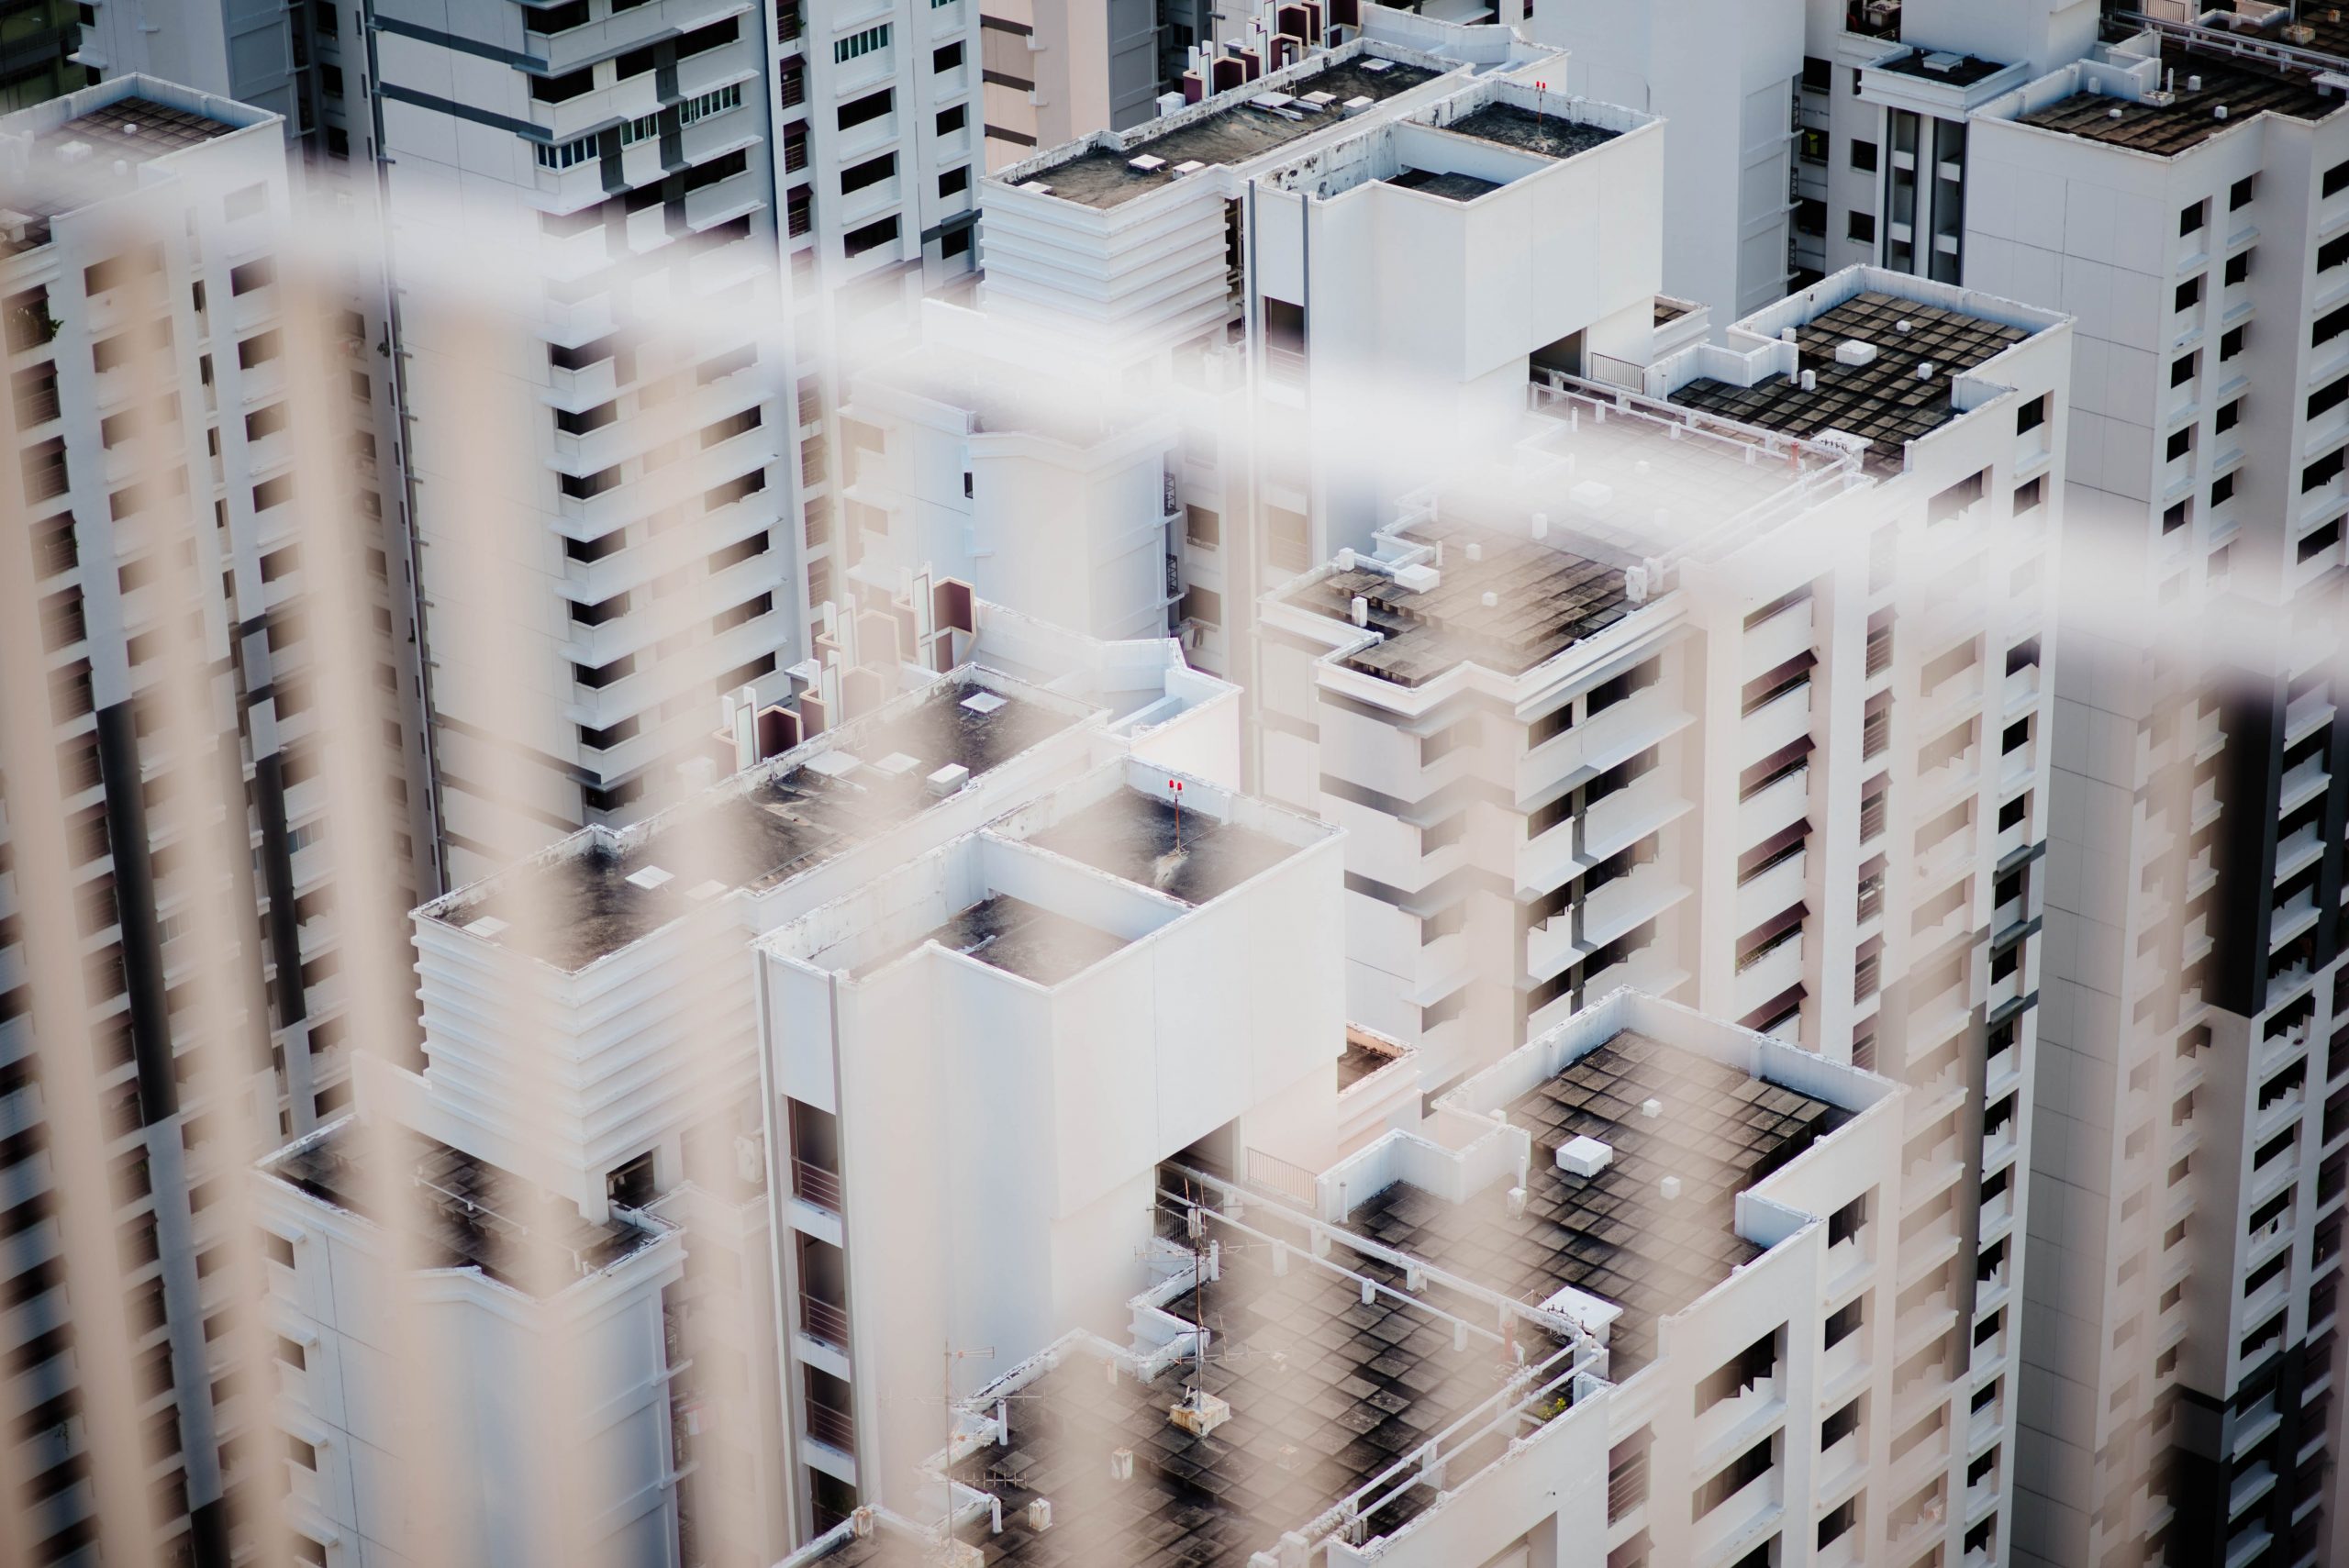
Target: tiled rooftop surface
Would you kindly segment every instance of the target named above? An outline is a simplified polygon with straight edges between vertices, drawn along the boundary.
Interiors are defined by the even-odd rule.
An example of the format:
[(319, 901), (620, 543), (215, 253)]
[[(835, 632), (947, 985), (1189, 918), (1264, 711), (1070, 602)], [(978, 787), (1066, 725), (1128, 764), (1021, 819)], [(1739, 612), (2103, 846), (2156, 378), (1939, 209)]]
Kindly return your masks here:
[(937, 929), (865, 967), (874, 969), (932, 940), (946, 948), (1047, 986), (1061, 984), (1126, 945), (1124, 939), (1017, 897), (997, 894), (964, 908)]
[[(1816, 372), (1816, 390), (1804, 391), (1797, 378), (1772, 375), (1748, 388), (1706, 377), (1690, 382), (1671, 395), (1674, 403), (1805, 439), (1832, 430), (1866, 439), (1871, 444), (1865, 460), (1870, 466), (1898, 468), (1904, 445), (1954, 417), (1950, 376), (1972, 369), (2029, 336), (2025, 330), (1923, 303), (1869, 290), (1832, 307), (1797, 329), (1799, 369)], [(1836, 359), (1837, 347), (1853, 339), (1874, 346), (1876, 354), (1867, 365), (1844, 365)], [(1934, 371), (1930, 379), (1918, 379), (1918, 367), (1930, 361)]]
[[(1520, 674), (1622, 618), (1631, 610), (1624, 590), (1624, 563), (1593, 560), (1567, 550), (1448, 519), (1415, 523), (1402, 537), (1419, 543), (1444, 542), (1440, 584), (1424, 594), (1401, 586), (1386, 573), (1363, 568), (1333, 573), (1298, 588), (1295, 601), (1335, 618), (1347, 619), (1353, 596), (1368, 599), (1370, 628), (1383, 633), (1386, 639), (1345, 659), (1347, 668), (1406, 686), (1418, 686), (1466, 662), (1509, 675)], [(1467, 548), (1473, 541), (1483, 559), (1471, 562)], [(1497, 596), (1492, 608), (1482, 604), (1487, 592)]]
[[(1622, 1308), (1610, 1337), (1609, 1375), (1620, 1382), (1654, 1359), (1656, 1319), (1684, 1308), (1759, 1252), (1733, 1230), (1735, 1195), (1798, 1155), (1845, 1118), (1836, 1107), (1701, 1056), (1624, 1030), (1509, 1106), (1509, 1120), (1533, 1132), (1533, 1162), (1525, 1213), (1512, 1219), (1493, 1193), (1457, 1206), (1400, 1183), (1353, 1209), (1348, 1228), (1473, 1281), (1537, 1305), (1569, 1284)], [(1592, 1178), (1567, 1175), (1553, 1163), (1556, 1146), (1583, 1134), (1610, 1144), (1612, 1161)], [(1660, 1195), (1664, 1177), (1678, 1176), (1683, 1187), (1674, 1200)], [(1661, 1114), (1651, 1119), (1640, 1108), (1650, 1097), (1661, 1101)]]
[[(982, 712), (966, 705), (985, 689), (974, 682), (950, 680), (885, 723), (845, 728), (836, 747), (775, 776), (761, 778), (745, 789), (725, 784), (620, 853), (590, 842), (580, 852), (518, 868), (477, 896), (442, 909), (438, 917), (461, 927), (489, 915), (508, 923), (496, 939), (571, 972), (629, 944), (686, 913), (694, 890), (713, 880), (728, 887), (769, 888), (908, 819), (936, 801), (925, 784), (930, 772), (958, 762), (976, 776), (1072, 724), (1068, 714), (1010, 695)], [(646, 888), (627, 880), (650, 866), (671, 873), (659, 887)], [(838, 773), (824, 760), (851, 754), (861, 765)]]
[[(618, 1217), (600, 1225), (583, 1220), (573, 1206), (473, 1156), (388, 1124), (373, 1134), (362, 1134), (355, 1120), (330, 1127), (269, 1162), (268, 1172), (324, 1203), (381, 1221), (370, 1209), (371, 1183), (362, 1162), (390, 1152), (404, 1167), (387, 1184), (415, 1203), (414, 1232), (438, 1257), (429, 1267), (478, 1267), (492, 1279), (529, 1294), (552, 1294), (582, 1275), (618, 1262), (655, 1239), (658, 1233)], [(390, 1140), (388, 1151), (370, 1146), (373, 1137)]]
[(1554, 159), (1564, 160), (1614, 139), (1620, 132), (1595, 125), (1534, 113), (1509, 104), (1492, 103), (1441, 128)]
[[(2164, 49), (2163, 66), (2175, 79), (2175, 100), (2166, 105), (2125, 102), (2109, 95), (2080, 93), (2017, 117), (2020, 122), (2160, 156), (2175, 157), (2265, 111), (2312, 122), (2339, 110), (2343, 99), (2321, 94), (2311, 78), (2169, 46)], [(2229, 111), (2222, 120), (2214, 112), (2222, 106)], [(2200, 88), (2188, 85), (2196, 77)]]
[[(1364, 1485), (1478, 1404), (1500, 1392), (1514, 1364), (1488, 1332), (1455, 1351), (1449, 1320), (1383, 1291), (1365, 1306), (1354, 1279), (1292, 1253), (1285, 1273), (1275, 1273), (1268, 1246), (1236, 1231), (1221, 1235), (1222, 1278), (1205, 1286), (1201, 1313), (1213, 1336), (1206, 1387), (1232, 1407), (1231, 1419), (1207, 1438), (1193, 1437), (1167, 1418), (1191, 1381), (1194, 1368), (1181, 1361), (1146, 1386), (1122, 1374), (1113, 1385), (1092, 1360), (1076, 1356), (1019, 1390), (1010, 1399), (1011, 1444), (981, 1449), (957, 1473), (1003, 1500), (1004, 1531), (991, 1536), (985, 1519), (960, 1533), (981, 1548), (987, 1564), (1088, 1568), (1238, 1568)], [(1372, 1518), (1374, 1534), (1395, 1529), (1432, 1497), (1420, 1486)], [(1452, 1459), (1449, 1473), (1464, 1476), (1502, 1449), (1497, 1437)], [(1055, 1502), (1051, 1530), (1031, 1531), (1024, 1509), (1039, 1495)], [(1530, 1363), (1558, 1347), (1530, 1328), (1519, 1337)], [(1134, 1453), (1131, 1481), (1104, 1481), (1117, 1449)], [(1175, 1316), (1196, 1322), (1188, 1292), (1167, 1305)]]
[[(1187, 161), (1230, 166), (1242, 164), (1293, 141), (1341, 123), (1341, 106), (1359, 95), (1384, 101), (1434, 78), (1434, 71), (1363, 54), (1331, 63), (1327, 69), (1278, 89), (1296, 98), (1320, 92), (1332, 95), (1336, 104), (1319, 111), (1270, 110), (1254, 106), (1250, 100), (1268, 90), (1255, 83), (1222, 95), (1224, 107), (1123, 150), (1097, 148), (1028, 177), (1049, 186), (1052, 195), (1095, 207), (1109, 208), (1173, 181), (1172, 168)], [(1164, 160), (1164, 167), (1146, 172), (1131, 168), (1129, 161), (1144, 155)]]
[(1198, 811), (1179, 812), (1168, 801), (1130, 789), (1119, 789), (1028, 840), (1036, 845), (1196, 906), (1219, 896), (1294, 853), (1292, 847), (1264, 834), (1218, 820)]
[(92, 160), (143, 162), (233, 132), (241, 128), (212, 117), (133, 95), (65, 121), (39, 139), (39, 146), (50, 151), (74, 140), (90, 145)]

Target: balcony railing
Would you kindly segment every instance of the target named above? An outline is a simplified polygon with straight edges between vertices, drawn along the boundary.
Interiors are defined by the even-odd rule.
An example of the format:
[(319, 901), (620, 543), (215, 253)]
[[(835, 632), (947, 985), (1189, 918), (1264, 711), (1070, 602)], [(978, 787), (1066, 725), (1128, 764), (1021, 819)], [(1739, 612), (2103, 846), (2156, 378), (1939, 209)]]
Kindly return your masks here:
[(836, 1213), (842, 1212), (842, 1190), (839, 1173), (802, 1159), (794, 1158), (794, 1188), (797, 1195)]
[(844, 1350), (850, 1346), (849, 1317), (842, 1307), (802, 1290), (800, 1294), (801, 1322), (804, 1329), (813, 1337)]
[(807, 1427), (808, 1435), (814, 1440), (852, 1454), (855, 1451), (854, 1420), (850, 1412), (809, 1397), (806, 1404)]

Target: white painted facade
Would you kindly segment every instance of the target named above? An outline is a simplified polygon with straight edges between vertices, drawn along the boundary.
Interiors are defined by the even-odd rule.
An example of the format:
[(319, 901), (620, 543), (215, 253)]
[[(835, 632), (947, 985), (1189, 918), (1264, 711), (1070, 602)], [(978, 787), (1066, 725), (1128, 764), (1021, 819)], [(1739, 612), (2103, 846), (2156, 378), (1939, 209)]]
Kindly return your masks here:
[[(1237, 776), (1237, 693), (1186, 668), (1170, 641), (1105, 645), (983, 606), (963, 651), (1019, 669), (1042, 685), (969, 665), (627, 829), (587, 828), (523, 864), (424, 906), (413, 919), (428, 1065), (420, 1074), (370, 1062), (353, 1118), (278, 1151), (258, 1176), (270, 1232), (293, 1248), (295, 1262), (273, 1272), (274, 1311), (306, 1361), (281, 1387), (281, 1421), (324, 1455), (316, 1486), (296, 1493), (332, 1562), (399, 1562), (427, 1547), (496, 1560), (688, 1563), (729, 1553), (780, 1556), (825, 1507), (794, 1401), (804, 1346), (789, 1329), (797, 1253), (774, 1246), (809, 1223), (789, 1123), (771, 1114), (756, 937), (952, 857), (1005, 852), (981, 828), (1118, 758), (1144, 776), (1186, 775), (1205, 798)], [(673, 912), (559, 962), (530, 955), (510, 931), (598, 917), (556, 902), (569, 862), (693, 865), (710, 851), (703, 825), (811, 762), (846, 773), (885, 759), (863, 738), (886, 736), (920, 705), (958, 694), (999, 695), (1057, 727), (930, 805), (794, 870), (699, 887)], [(389, 1160), (413, 1136), (499, 1173), (578, 1227), (645, 1233), (620, 1261), (548, 1287), (466, 1268), (394, 1276), (403, 1230), (362, 1219), (348, 1194), (319, 1192), (304, 1175), (322, 1150)], [(495, 1498), (508, 1467), (492, 1459), (516, 1410), (547, 1403), (533, 1383), (551, 1356), (596, 1376), (563, 1396), (598, 1416), (558, 1470), (608, 1502), (561, 1540), (508, 1540)], [(463, 1375), (406, 1391), (432, 1411), (473, 1411), (482, 1462), (404, 1449), (384, 1387), (392, 1337), (451, 1335), (429, 1359)], [(404, 1518), (403, 1479), (450, 1460), (446, 1518)], [(1181, 940), (1273, 949), (1265, 931), (1224, 932), (1211, 920)], [(1323, 1077), (1343, 1033), (1335, 1023), (1316, 1040)], [(1282, 928), (1300, 918), (1292, 900), (1274, 899)], [(625, 898), (613, 868), (598, 899)], [(1283, 830), (1312, 840), (1326, 830), (1292, 823)], [(405, 1323), (384, 1303), (410, 1302)]]
[[(1946, 1398), (1989, 1390), (1994, 1404), (1942, 1494), (1958, 1549), (1980, 1528), (1998, 1541), (2012, 1467), (1998, 1460), (1996, 1489), (1966, 1491), (1959, 1478), (2011, 1434), (2007, 1326), (2028, 1134), (2043, 885), (2030, 868), (2047, 833), (2049, 684), (2041, 673), (2059, 512), (2045, 478), (2061, 468), (2070, 343), (2065, 317), (1888, 272), (1850, 270), (1647, 368), (1648, 399), (1562, 377), (1543, 392), (1506, 489), (1425, 496), (1353, 565), (1388, 574), (1447, 564), (1408, 529), (1460, 515), (1507, 538), (1637, 564), (1648, 596), (1610, 626), (1512, 678), (1467, 659), (1408, 685), (1349, 664), (1381, 637), (1280, 595), (1265, 602), (1266, 792), (1348, 827), (1351, 1016), (1418, 1046), (1431, 1091), (1484, 1065), (1494, 1040), (1534, 1035), (1620, 984), (1636, 985), (1906, 1080), (1919, 1211), (1955, 1200), (1975, 1256), (1970, 1315), (1996, 1352), (1959, 1351)], [(1742, 387), (1785, 381), (1795, 360), (1780, 335), (1866, 289), (2021, 328), (2028, 336), (1959, 379), (1955, 417), (1909, 443), (1894, 467), (1866, 466), (1830, 441), (1795, 443), (1665, 402), (1699, 375)], [(1662, 520), (1694, 506), (1701, 526), (1675, 532)], [(1737, 490), (1709, 462), (1748, 476)]]

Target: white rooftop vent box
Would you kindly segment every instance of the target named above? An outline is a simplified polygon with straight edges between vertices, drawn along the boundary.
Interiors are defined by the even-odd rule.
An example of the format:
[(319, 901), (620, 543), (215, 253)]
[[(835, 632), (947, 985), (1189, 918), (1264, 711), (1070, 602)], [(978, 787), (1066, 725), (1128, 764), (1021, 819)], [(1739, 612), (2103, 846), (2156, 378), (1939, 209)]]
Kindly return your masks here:
[(970, 770), (963, 764), (956, 763), (944, 766), (927, 775), (926, 785), (931, 795), (941, 797), (952, 795), (964, 786), (970, 777)]
[(983, 716), (994, 713), (1007, 705), (1007, 699), (990, 691), (981, 690), (962, 700), (960, 706), (967, 710)]
[(508, 922), (492, 916), (483, 916), (462, 926), (462, 930), (487, 940), (494, 940), (510, 928)]
[(1964, 55), (1946, 52), (1935, 52), (1925, 56), (1921, 63), (1925, 69), (1939, 73), (1946, 73), (1959, 68), (1964, 62)]
[(1586, 1178), (1594, 1176), (1612, 1161), (1612, 1147), (1602, 1140), (1585, 1135), (1578, 1135), (1557, 1147), (1554, 1156), (1557, 1168), (1565, 1173)]
[(1326, 90), (1319, 90), (1302, 95), (1298, 100), (1300, 105), (1317, 111), (1325, 110), (1335, 106), (1338, 102), (1335, 95)]
[(1157, 114), (1162, 117), (1176, 113), (1186, 106), (1184, 95), (1179, 91), (1158, 95), (1156, 101)]
[(1364, 61), (1360, 68), (1363, 72), (1372, 74), (1383, 74), (1394, 69), (1394, 61), (1383, 58), (1375, 57)]
[(1374, 106), (1376, 100), (1367, 95), (1358, 95), (1344, 101), (1342, 107), (1343, 113), (1350, 117)]
[(1441, 584), (1441, 573), (1434, 567), (1424, 565), (1408, 565), (1397, 568), (1393, 574), (1397, 586), (1417, 593), (1431, 592)]
[(1266, 110), (1282, 110), (1289, 107), (1297, 102), (1291, 95), (1275, 91), (1269, 91), (1252, 96), (1248, 101), (1252, 106)]
[(707, 903), (729, 892), (729, 884), (721, 879), (707, 879), (687, 891), (687, 897), (697, 903)]
[(1574, 485), (1568, 492), (1568, 497), (1575, 505), (1587, 512), (1600, 512), (1609, 507), (1614, 499), (1614, 493), (1610, 486), (1597, 481), (1583, 481)]
[(1877, 350), (1875, 345), (1859, 339), (1847, 339), (1838, 344), (1834, 357), (1839, 364), (1851, 367), (1858, 367), (1869, 364), (1877, 357)]
[(1204, 161), (1197, 160), (1187, 160), (1174, 166), (1171, 173), (1176, 177), (1186, 177), (1207, 167)]
[(1145, 173), (1154, 172), (1166, 167), (1166, 160), (1156, 155), (1143, 154), (1128, 160), (1128, 166), (1134, 171)]
[(920, 767), (920, 759), (908, 753), (896, 752), (888, 755), (874, 764), (876, 771), (892, 777), (902, 777)]
[(847, 775), (863, 765), (862, 760), (846, 750), (832, 750), (818, 754), (805, 764), (807, 769), (822, 777), (837, 779)]
[(647, 865), (627, 876), (625, 880), (629, 884), (648, 891), (656, 890), (674, 880), (674, 873), (656, 865)]
[(1052, 186), (1041, 181), (1031, 180), (1021, 183), (1015, 188), (1039, 195), (1052, 195)]

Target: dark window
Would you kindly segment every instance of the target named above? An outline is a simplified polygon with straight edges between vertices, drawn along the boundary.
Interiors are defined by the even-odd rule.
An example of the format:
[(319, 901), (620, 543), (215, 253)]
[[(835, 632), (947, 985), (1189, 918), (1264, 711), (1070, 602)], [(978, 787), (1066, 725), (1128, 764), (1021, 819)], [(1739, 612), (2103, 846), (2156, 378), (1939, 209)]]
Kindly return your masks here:
[(1873, 244), (1876, 239), (1876, 218), (1873, 215), (1854, 210), (1847, 215), (1847, 239), (1854, 242)]
[(937, 134), (942, 138), (963, 129), (967, 122), (967, 111), (965, 106), (958, 104), (939, 112), (936, 117)]
[(1876, 142), (1855, 139), (1851, 143), (1850, 157), (1850, 165), (1854, 170), (1863, 172), (1875, 172), (1877, 168), (1878, 150)]
[(899, 219), (895, 214), (875, 222), (863, 226), (842, 235), (843, 254), (851, 259), (894, 242), (899, 235)]
[[(2221, 476), (2213, 482), (2209, 494), (2209, 505), (2214, 508), (2231, 499), (2235, 488), (2235, 474), (2231, 473)], [(2183, 503), (2179, 507), (2182, 521)]]
[(2174, 309), (2179, 311), (2190, 309), (2200, 301), (2202, 291), (2202, 278), (2199, 275), (2178, 284), (2174, 295)]
[(1802, 63), (1800, 82), (1804, 90), (1825, 93), (1832, 90), (1832, 63), (1823, 58), (1805, 56)]
[(2201, 229), (2205, 224), (2208, 203), (2198, 202), (2181, 210), (2178, 232), (2181, 237), (2190, 235)]
[(844, 131), (890, 114), (894, 106), (891, 90), (885, 89), (842, 105), (839, 107), (836, 121), (839, 129)]
[(273, 258), (262, 257), (232, 268), (229, 274), (232, 295), (241, 295), (274, 282), (276, 275)]
[(958, 41), (934, 50), (932, 62), (934, 73), (945, 73), (960, 68), (963, 63), (963, 44)]
[(2173, 361), (2169, 369), (2169, 384), (2173, 387), (2180, 385), (2191, 379), (2196, 373), (2199, 355), (2188, 353)]
[(2043, 394), (2023, 405), (2018, 411), (2016, 429), (2019, 435), (2038, 428), (2045, 422), (2048, 405), (2047, 395)]
[(2322, 197), (2330, 197), (2349, 187), (2349, 161), (2330, 167), (2321, 177), (2321, 190)]
[(531, 81), (531, 96), (537, 101), (548, 103), (562, 103), (584, 95), (595, 89), (594, 68), (590, 66), (552, 77), (532, 76)]
[(686, 33), (676, 40), (676, 57), (681, 60), (720, 47), (736, 40), (740, 35), (740, 17), (730, 17)]
[(843, 170), (841, 178), (841, 189), (844, 195), (864, 189), (894, 177), (896, 170), (895, 154), (890, 152)]
[(2229, 210), (2237, 210), (2249, 204), (2254, 197), (2256, 175), (2246, 175), (2231, 185), (2229, 195)]
[(968, 189), (970, 178), (970, 168), (966, 165), (941, 172), (938, 179), (938, 191), (941, 198), (950, 197)]
[(2224, 283), (2228, 285), (2239, 284), (2246, 281), (2250, 272), (2254, 251), (2248, 249), (2228, 259), (2225, 263), (2223, 272)]
[(2171, 434), (2165, 444), (2165, 455), (2168, 460), (2176, 460), (2185, 456), (2191, 451), (2193, 444), (2193, 431), (2191, 427), (2185, 427)]

